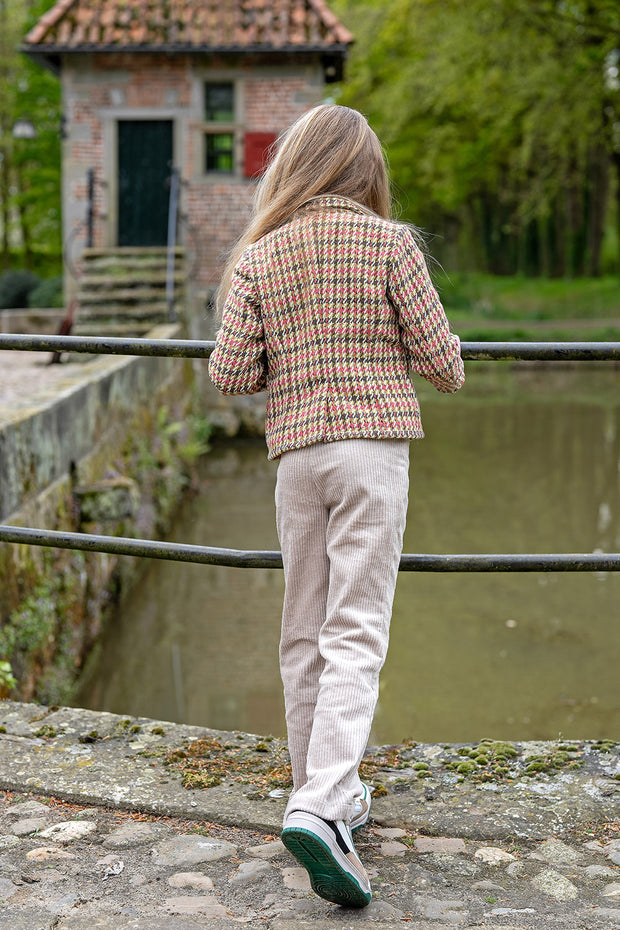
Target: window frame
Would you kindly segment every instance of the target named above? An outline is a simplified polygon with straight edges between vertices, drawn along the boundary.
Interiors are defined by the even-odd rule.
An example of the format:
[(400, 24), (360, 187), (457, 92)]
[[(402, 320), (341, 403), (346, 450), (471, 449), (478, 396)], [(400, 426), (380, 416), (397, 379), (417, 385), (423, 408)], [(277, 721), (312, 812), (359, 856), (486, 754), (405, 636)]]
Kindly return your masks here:
[[(205, 76), (202, 81), (202, 113), (203, 117), (202, 128), (202, 175), (211, 178), (229, 178), (238, 177), (240, 173), (240, 155), (239, 151), (240, 139), (239, 104), (239, 91), (238, 82), (232, 78), (225, 77)], [(232, 121), (207, 120), (207, 89), (209, 85), (229, 85), (232, 89), (233, 106)], [(232, 162), (232, 170), (223, 170), (208, 167), (208, 138), (216, 136), (232, 136), (231, 148)]]

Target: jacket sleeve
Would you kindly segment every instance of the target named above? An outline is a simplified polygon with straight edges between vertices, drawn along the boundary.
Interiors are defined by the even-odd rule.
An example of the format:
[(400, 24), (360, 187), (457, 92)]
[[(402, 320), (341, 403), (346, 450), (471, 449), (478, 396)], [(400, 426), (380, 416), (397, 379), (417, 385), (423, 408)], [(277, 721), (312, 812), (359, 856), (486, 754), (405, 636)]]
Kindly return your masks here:
[(450, 332), (448, 321), (436, 291), (431, 281), (424, 258), (408, 229), (404, 229), (392, 260), (388, 283), (388, 296), (396, 310), (401, 330), (401, 337), (411, 368), (431, 383), (441, 392), (452, 393), (461, 388), (465, 378), (459, 336)]
[(217, 333), (215, 349), (209, 360), (209, 375), (215, 387), (223, 394), (253, 394), (265, 389), (267, 381), (267, 366), (264, 335), (259, 303), (249, 271), (239, 263), (234, 272), (228, 296), (223, 310), (221, 327)]

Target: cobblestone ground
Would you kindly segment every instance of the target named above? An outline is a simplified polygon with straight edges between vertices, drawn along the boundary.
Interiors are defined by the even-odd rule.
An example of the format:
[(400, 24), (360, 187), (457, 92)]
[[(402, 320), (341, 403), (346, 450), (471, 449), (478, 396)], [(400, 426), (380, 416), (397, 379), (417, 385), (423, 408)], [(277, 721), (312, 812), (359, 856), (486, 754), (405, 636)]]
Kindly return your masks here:
[(620, 840), (616, 824), (563, 841), (552, 838), (536, 843), (511, 842), (494, 845), (448, 837), (426, 837), (396, 828), (383, 828), (373, 820), (356, 835), (356, 845), (372, 879), (374, 898), (368, 909), (346, 910), (321, 900), (311, 892), (306, 874), (284, 848), (278, 836), (203, 823), (76, 806), (48, 798), (8, 793), (0, 795), (0, 927), (4, 930), (73, 930), (104, 928), (112, 930), (189, 930), (196, 927), (224, 927), (239, 923), (285, 930), (290, 926), (349, 926), (359, 921), (391, 926), (400, 921), (416, 928), (470, 927), (539, 928), (620, 928)]

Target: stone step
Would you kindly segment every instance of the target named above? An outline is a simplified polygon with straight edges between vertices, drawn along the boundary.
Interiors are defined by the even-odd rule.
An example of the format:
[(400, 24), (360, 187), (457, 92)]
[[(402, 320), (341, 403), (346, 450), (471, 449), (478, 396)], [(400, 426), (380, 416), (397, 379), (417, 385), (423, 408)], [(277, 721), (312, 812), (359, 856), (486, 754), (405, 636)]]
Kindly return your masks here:
[[(105, 274), (115, 278), (119, 276), (131, 274), (141, 274), (145, 272), (158, 271), (165, 272), (169, 265), (164, 257), (160, 260), (156, 259), (140, 262), (109, 259), (104, 259), (100, 261), (84, 262), (82, 269), (82, 275), (96, 275)], [(174, 264), (175, 272), (185, 270), (184, 263), (178, 260)]]
[[(134, 257), (167, 254), (167, 246), (148, 246), (140, 247), (136, 246), (130, 247), (117, 246), (115, 247), (95, 247), (83, 249), (83, 257), (87, 259), (112, 256), (129, 256)], [(173, 248), (176, 255), (184, 255), (186, 250), (184, 246), (178, 245)]]
[[(155, 286), (165, 287), (167, 279), (166, 268), (161, 269), (132, 271), (124, 269), (122, 274), (115, 275), (96, 273), (85, 273), (81, 279), (81, 290), (104, 287), (110, 288), (117, 287), (126, 288), (134, 286), (141, 287), (150, 285)], [(172, 277), (175, 284), (182, 285), (186, 279), (186, 274), (176, 267)]]
[[(159, 247), (133, 247), (129, 248), (87, 249), (83, 254), (83, 272), (78, 297), (80, 306), (73, 332), (78, 335), (127, 336), (142, 335), (158, 323), (168, 323), (169, 311), (166, 297), (168, 258), (167, 249)], [(176, 310), (181, 307), (187, 274), (184, 248), (180, 246), (174, 249), (173, 294)]]
[[(133, 288), (81, 289), (78, 293), (78, 299), (81, 308), (88, 306), (108, 304), (116, 304), (120, 305), (140, 303), (147, 305), (153, 301), (161, 301), (165, 296), (165, 290), (161, 288), (143, 288), (137, 286)], [(173, 292), (176, 298), (182, 293), (181, 287), (176, 287)]]
[[(85, 317), (118, 315), (122, 317), (132, 316), (141, 317), (146, 317), (159, 314), (166, 311), (168, 303), (162, 292), (156, 300), (145, 301), (140, 303), (134, 302), (115, 301), (114, 295), (110, 295), (108, 301), (90, 303), (87, 299), (78, 306), (76, 317)], [(180, 305), (183, 301), (175, 299), (174, 304)]]
[(168, 317), (168, 306), (165, 304), (160, 304), (147, 310), (138, 309), (136, 310), (126, 310), (122, 307), (109, 310), (87, 310), (83, 313), (79, 313), (77, 319), (85, 321), (88, 320), (105, 322), (110, 321), (117, 320), (121, 323), (132, 321), (140, 324), (152, 320), (160, 320), (167, 321)]
[[(87, 249), (83, 254), (83, 266), (85, 271), (89, 269), (105, 270), (115, 273), (120, 270), (130, 269), (159, 268), (166, 268), (168, 259), (166, 249), (129, 249), (125, 250), (111, 249), (101, 250)], [(174, 251), (174, 261), (175, 267), (183, 266), (185, 261), (185, 251), (181, 247)]]
[(142, 322), (134, 321), (122, 322), (118, 320), (104, 321), (88, 320), (75, 322), (71, 335), (82, 336), (96, 336), (105, 337), (109, 336), (128, 337), (134, 337), (141, 336), (148, 332), (156, 325), (169, 322), (165, 319), (154, 319)]

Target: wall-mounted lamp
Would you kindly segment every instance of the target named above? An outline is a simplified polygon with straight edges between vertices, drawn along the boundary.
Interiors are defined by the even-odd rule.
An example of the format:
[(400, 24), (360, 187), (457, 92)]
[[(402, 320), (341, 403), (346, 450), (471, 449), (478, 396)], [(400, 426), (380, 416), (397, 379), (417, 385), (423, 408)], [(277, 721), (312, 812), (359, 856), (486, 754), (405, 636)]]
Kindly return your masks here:
[(31, 140), (37, 138), (37, 132), (34, 126), (30, 120), (20, 117), (16, 121), (13, 125), (12, 130), (12, 134), (13, 138)]

